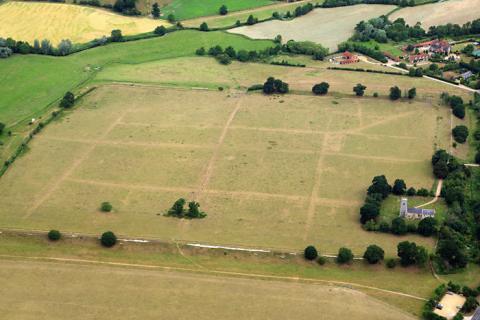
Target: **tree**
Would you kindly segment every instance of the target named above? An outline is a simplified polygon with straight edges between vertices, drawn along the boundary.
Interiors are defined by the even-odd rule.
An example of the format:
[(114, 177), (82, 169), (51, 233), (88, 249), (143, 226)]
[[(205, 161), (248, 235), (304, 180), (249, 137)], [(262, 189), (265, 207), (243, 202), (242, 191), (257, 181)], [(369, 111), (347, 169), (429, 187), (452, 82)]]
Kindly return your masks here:
[(452, 110), (453, 116), (454, 114), (457, 118), (464, 119), (465, 115), (465, 106), (463, 105), (460, 105), (453, 107)]
[(397, 255), (400, 259), (400, 262), (402, 266), (407, 266), (415, 264), (415, 259), (417, 252), (417, 246), (415, 242), (403, 241), (404, 242), (400, 242), (397, 246)]
[(231, 46), (230, 46), (226, 48), (224, 52), (226, 53), (224, 54), (227, 54), (230, 58), (235, 59), (237, 55), (235, 49)]
[(394, 234), (398, 235), (402, 235), (406, 234), (408, 230), (406, 222), (404, 218), (401, 217), (397, 217), (392, 220), (391, 231)]
[(226, 5), (222, 5), (219, 9), (219, 14), (222, 15), (226, 15), (228, 12), (228, 7), (227, 9)]
[(252, 15), (248, 15), (250, 16), (248, 17), (246, 22), (248, 26), (249, 25), (252, 25), (257, 23), (258, 21), (259, 20)]
[(58, 54), (62, 56), (68, 55), (71, 52), (72, 48), (72, 42), (68, 39), (64, 39), (63, 41), (62, 39), (58, 46)]
[(227, 65), (231, 63), (231, 57), (228, 55), (224, 53), (223, 54), (217, 55), (216, 58), (219, 63), (225, 65)]
[(178, 198), (180, 199), (176, 200), (172, 207), (168, 210), (167, 214), (179, 217), (182, 217), (184, 214), (184, 207), (186, 203), (186, 200), (182, 198)]
[(369, 246), (368, 246), (363, 256), (364, 259), (370, 264), (375, 264), (379, 262), (384, 259), (384, 250), (380, 247), (376, 245), (371, 245)]
[(114, 207), (110, 204), (112, 203), (106, 202), (102, 202), (100, 208), (101, 211), (104, 212), (111, 212), (113, 208)]
[(47, 235), (49, 240), (54, 241), (58, 241), (61, 237), (61, 233), (57, 230), (50, 230)]
[(202, 31), (209, 31), (209, 28), (206, 22), (204, 22), (200, 25), (199, 30)]
[(6, 47), (0, 47), (0, 58), (6, 58), (10, 57), (13, 53), (13, 52), (10, 48)]
[(289, 89), (289, 88), (288, 84), (284, 82), (279, 79), (276, 79), (272, 77), (269, 77), (263, 86), (263, 92), (266, 94), (280, 93), (281, 94), (288, 93)]
[(206, 51), (204, 47), (200, 47), (202, 48), (197, 49), (195, 53), (196, 53), (196, 55), (202, 56), (206, 54)]
[(408, 99), (414, 99), (416, 96), (416, 88), (411, 88), (410, 90), (409, 88), (407, 95)]
[(437, 225), (437, 221), (433, 218), (432, 217), (428, 217), (421, 220), (418, 225), (417, 232), (421, 235), (428, 237), (433, 235), (436, 233), (437, 229), (436, 230)]
[(462, 308), (462, 311), (466, 313), (472, 312), (473, 311), (477, 308), (478, 304), (478, 303), (475, 297), (469, 296), (466, 300)]
[(170, 23), (174, 23), (176, 20), (175, 16), (173, 14), (169, 14), (167, 18), (167, 19)]
[(434, 164), (433, 168), (433, 172), (436, 177), (440, 179), (444, 179), (448, 176), (449, 172), (448, 166), (446, 162), (447, 161), (441, 160)]
[(192, 201), (188, 203), (188, 207), (189, 207), (188, 211), (186, 214), (187, 217), (192, 218), (202, 218), (206, 217), (206, 214), (203, 212), (199, 210), (200, 205), (198, 202)]
[(337, 263), (342, 264), (346, 264), (346, 263), (350, 264), (353, 260), (353, 254), (351, 250), (347, 248), (343, 247), (341, 249), (340, 247), (337, 257)]
[(355, 92), (356, 96), (363, 96), (366, 88), (367, 88), (367, 87), (361, 84), (357, 84), (354, 88), (353, 86), (353, 91)]
[(407, 190), (407, 193), (406, 191), (407, 196), (414, 196), (416, 195), (416, 191), (415, 188), (411, 187)]
[(453, 239), (443, 239), (438, 242), (437, 251), (438, 256), (446, 263), (447, 263), (450, 268), (454, 269), (463, 268), (467, 266), (468, 261), (467, 256), (465, 251), (465, 247), (460, 241)]
[(469, 133), (468, 129), (467, 127), (463, 125), (459, 125), (452, 129), (452, 135), (456, 142), (461, 143), (465, 143), (468, 137)]
[(371, 220), (374, 220), (379, 216), (380, 212), (379, 206), (372, 203), (365, 203), (360, 209), (360, 221), (363, 225), (364, 224)]
[(155, 2), (152, 6), (152, 11), (151, 11), (153, 18), (157, 19), (158, 18), (160, 17), (160, 9), (158, 3)]
[(328, 93), (329, 85), (327, 82), (322, 82), (319, 84), (315, 84), (312, 88), (312, 92), (316, 95), (324, 95)]
[(167, 30), (163, 25), (161, 26), (159, 26), (155, 28), (154, 33), (157, 35), (162, 36), (166, 34)]
[(397, 100), (401, 98), (401, 91), (398, 86), (395, 86), (390, 88), (390, 92), (389, 96), (390, 100)]
[(101, 244), (106, 247), (112, 247), (116, 244), (117, 240), (117, 239), (116, 235), (112, 232), (111, 231), (107, 231), (101, 235)]
[(394, 182), (393, 188), (392, 189), (392, 193), (396, 195), (404, 195), (406, 191), (406, 185), (403, 179), (396, 179)]
[(60, 107), (65, 108), (69, 108), (73, 106), (74, 104), (75, 97), (73, 93), (71, 92), (66, 92), (60, 103)]
[(0, 122), (0, 136), (2, 134), (6, 126), (4, 123)]
[(304, 257), (308, 260), (315, 260), (318, 256), (318, 252), (316, 248), (314, 246), (310, 245), (311, 246), (307, 246), (304, 251)]
[(387, 260), (386, 263), (387, 268), (391, 269), (395, 268), (396, 264), (396, 263), (395, 259), (390, 258), (390, 259)]
[(387, 198), (392, 189), (387, 180), (384, 174), (380, 176), (375, 176), (372, 181), (372, 185), (367, 189), (367, 194), (381, 194), (383, 199)]
[(117, 29), (111, 31), (111, 35), (110, 40), (113, 42), (122, 42), (123, 40), (123, 36), (121, 30)]
[(429, 257), (428, 251), (422, 246), (418, 246), (417, 249), (415, 256), (415, 261), (416, 265), (423, 268), (428, 261)]

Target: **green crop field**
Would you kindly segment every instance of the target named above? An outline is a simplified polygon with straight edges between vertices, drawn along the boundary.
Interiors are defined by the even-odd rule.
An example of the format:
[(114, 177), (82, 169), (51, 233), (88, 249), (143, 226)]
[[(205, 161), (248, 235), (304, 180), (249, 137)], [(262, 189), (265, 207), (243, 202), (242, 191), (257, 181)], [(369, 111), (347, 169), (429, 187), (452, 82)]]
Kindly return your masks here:
[(275, 1), (267, 0), (211, 0), (207, 1), (189, 0), (174, 0), (160, 9), (164, 17), (166, 17), (170, 14), (174, 15), (176, 19), (181, 20), (190, 19), (203, 16), (219, 15), (219, 8), (225, 4), (230, 12), (254, 8), (276, 3)]
[[(366, 187), (374, 175), (386, 174), (390, 180), (400, 177), (416, 188), (432, 186), (429, 159), (439, 135), (446, 135), (448, 130), (440, 119), (449, 117), (448, 110), (420, 102), (380, 103), (374, 99), (319, 97), (292, 94), (281, 98), (272, 98), (257, 94), (179, 89), (157, 89), (151, 86), (110, 85), (101, 87), (85, 98), (77, 109), (51, 125), (30, 144), (30, 149), (1, 179), (0, 192), (5, 195), (0, 202), (0, 225), (6, 227), (44, 229), (57, 228), (64, 231), (97, 233), (108, 228), (125, 235), (251, 246), (297, 249), (308, 243), (316, 243), (324, 252), (333, 253), (342, 245), (349, 246), (359, 255), (369, 243), (379, 243), (390, 254), (394, 254), (396, 243), (404, 239), (363, 232), (358, 222), (358, 212)], [(201, 221), (184, 221), (160, 216), (178, 197), (197, 198), (209, 216)], [(97, 210), (102, 201), (109, 201), (115, 206), (115, 213), (106, 216)], [(409, 237), (431, 248), (433, 242), (429, 239)]]

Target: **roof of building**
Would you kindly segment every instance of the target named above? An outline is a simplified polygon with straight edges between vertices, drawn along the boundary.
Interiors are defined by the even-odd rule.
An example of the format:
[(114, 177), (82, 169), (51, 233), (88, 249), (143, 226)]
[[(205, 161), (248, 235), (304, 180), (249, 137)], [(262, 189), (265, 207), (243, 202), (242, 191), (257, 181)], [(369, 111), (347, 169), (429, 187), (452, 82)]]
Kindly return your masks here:
[(478, 307), (472, 317), (471, 320), (480, 320), (480, 307)]
[(412, 61), (424, 59), (429, 57), (429, 55), (424, 53), (420, 54), (412, 55), (409, 56), (409, 59), (412, 63)]
[(467, 79), (473, 76), (473, 75), (472, 71), (467, 71), (459, 75), (462, 77), (462, 78), (466, 80)]
[(356, 55), (348, 51), (346, 51), (342, 53), (342, 55), (344, 58), (351, 59), (356, 59), (357, 57)]
[(429, 46), (431, 45), (433, 41), (426, 41), (428, 42), (417, 43), (419, 44), (415, 44), (412, 46), (416, 48), (419, 47)]
[(434, 209), (430, 209), (414, 208), (409, 207), (408, 209), (407, 207), (407, 213), (418, 214), (432, 216), (435, 214), (435, 210)]

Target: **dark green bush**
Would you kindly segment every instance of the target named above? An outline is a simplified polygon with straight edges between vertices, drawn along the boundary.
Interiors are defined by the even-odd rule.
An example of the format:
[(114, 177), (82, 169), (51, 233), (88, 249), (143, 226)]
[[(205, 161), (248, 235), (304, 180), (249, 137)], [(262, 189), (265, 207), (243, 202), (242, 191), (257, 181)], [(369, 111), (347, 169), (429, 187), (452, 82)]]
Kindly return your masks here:
[(116, 244), (117, 240), (117, 239), (116, 235), (112, 232), (110, 231), (106, 231), (108, 232), (103, 233), (100, 240), (101, 240), (101, 244), (105, 247), (112, 247)]
[(304, 255), (305, 259), (310, 260), (315, 260), (318, 256), (318, 252), (316, 248), (314, 246), (310, 245), (311, 246), (307, 246), (304, 251)]
[(50, 230), (47, 235), (49, 240), (54, 241), (58, 241), (61, 237), (61, 233), (57, 230)]

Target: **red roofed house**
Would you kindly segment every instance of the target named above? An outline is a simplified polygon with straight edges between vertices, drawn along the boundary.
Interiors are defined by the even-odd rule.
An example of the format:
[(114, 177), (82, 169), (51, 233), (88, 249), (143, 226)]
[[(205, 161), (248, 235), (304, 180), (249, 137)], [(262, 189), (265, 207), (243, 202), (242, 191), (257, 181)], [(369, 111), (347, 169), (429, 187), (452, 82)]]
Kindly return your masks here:
[(429, 55), (426, 53), (420, 53), (422, 54), (410, 55), (408, 58), (410, 63), (415, 63), (423, 61), (428, 61)]
[(340, 60), (340, 64), (346, 64), (355, 63), (359, 62), (359, 60), (358, 56), (354, 55), (354, 54), (347, 51), (346, 50), (343, 54), (342, 52), (342, 59)]

